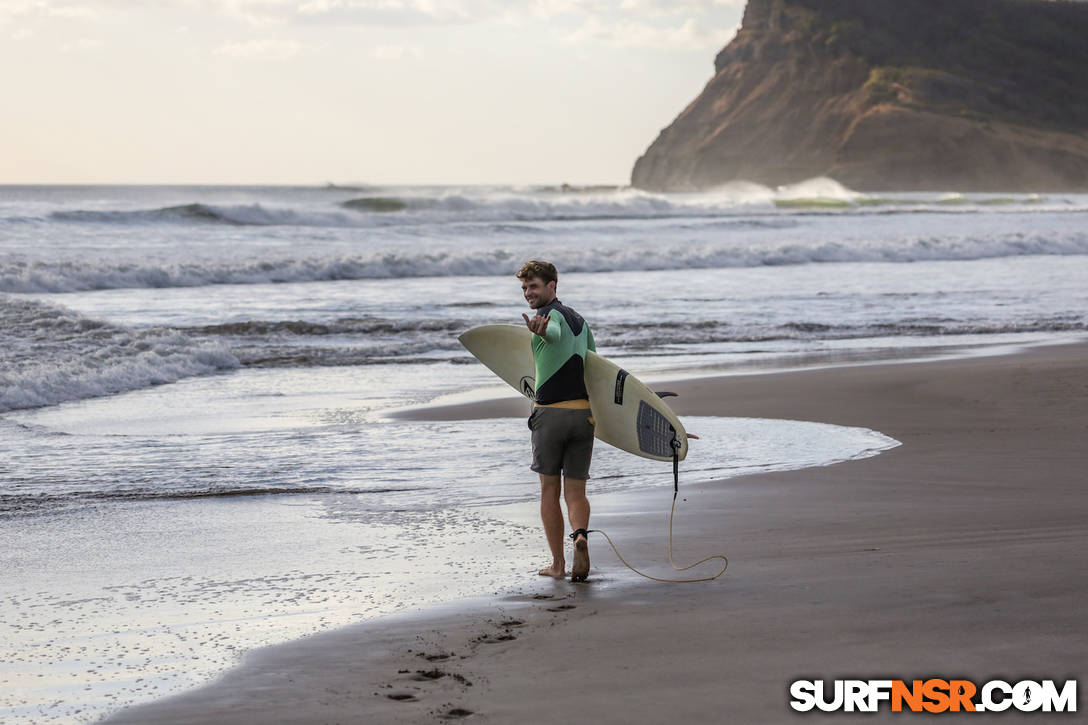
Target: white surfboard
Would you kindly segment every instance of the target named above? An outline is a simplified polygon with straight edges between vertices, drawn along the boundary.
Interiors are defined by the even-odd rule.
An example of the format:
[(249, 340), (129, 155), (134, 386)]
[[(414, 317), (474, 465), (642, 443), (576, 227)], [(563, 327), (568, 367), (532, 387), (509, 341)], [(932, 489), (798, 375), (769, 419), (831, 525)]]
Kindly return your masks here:
[[(624, 451), (655, 460), (673, 461), (673, 440), (678, 443), (678, 460), (684, 460), (688, 450), (688, 439), (685, 429), (674, 412), (646, 385), (607, 359), (590, 351), (586, 359), (585, 380), (593, 416), (596, 422), (595, 437)], [(525, 326), (500, 324), (476, 327), (460, 335), (458, 339), (471, 353), (500, 378), (531, 401), (535, 398), (535, 365), (531, 344), (531, 333)]]

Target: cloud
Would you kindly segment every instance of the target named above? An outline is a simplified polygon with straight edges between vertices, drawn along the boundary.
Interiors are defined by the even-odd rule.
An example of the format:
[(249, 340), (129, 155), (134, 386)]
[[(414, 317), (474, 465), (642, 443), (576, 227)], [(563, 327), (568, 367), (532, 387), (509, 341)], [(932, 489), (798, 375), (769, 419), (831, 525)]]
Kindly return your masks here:
[(225, 44), (214, 51), (214, 55), (218, 55), (254, 61), (283, 61), (295, 57), (302, 48), (302, 44), (296, 41), (267, 38)]
[[(483, 17), (490, 16), (495, 8), (502, 8), (501, 4), (489, 0), (473, 2), (469, 0), (189, 0), (209, 9), (237, 17), (253, 24), (323, 24), (389, 26), (413, 26), (471, 22), (481, 17), (480, 11), (485, 10)], [(176, 3), (186, 0), (171, 0)]]
[(202, 13), (209, 13), (226, 15), (253, 25), (282, 24), (288, 20), (293, 3), (283, 2), (275, 0), (175, 0), (180, 4), (189, 6)]
[(423, 57), (423, 53), (422, 49), (416, 46), (394, 45), (387, 45), (374, 48), (370, 54), (373, 58), (381, 60), (398, 60), (406, 58), (418, 59)]
[(646, 17), (657, 17), (667, 15), (688, 15), (712, 12), (721, 7), (743, 7), (748, 0), (620, 0), (619, 5), (622, 10), (628, 13)]
[(609, 12), (616, 3), (605, 0), (533, 0), (520, 8), (510, 7), (512, 12), (520, 11), (527, 15), (540, 18), (551, 18), (567, 15), (579, 15), (583, 16), (596, 15)]
[(103, 10), (95, 6), (86, 4), (72, 5), (43, 3), (46, 14), (52, 17), (83, 20), (93, 20), (98, 18), (105, 14)]
[[(515, 2), (500, 0), (160, 0), (164, 4), (182, 5), (233, 16), (253, 24), (323, 24), (381, 26), (420, 26), (563, 19), (637, 22), (667, 16), (707, 17), (721, 12), (724, 7), (742, 7), (746, 0), (522, 0)], [(128, 3), (134, 0), (99, 0)]]
[[(184, 11), (193, 19), (186, 22), (195, 28), (224, 17), (258, 27), (324, 25), (386, 27), (419, 27), (498, 23), (522, 25), (548, 23), (555, 34), (567, 33), (569, 42), (594, 41), (626, 46), (671, 47), (693, 40), (699, 48), (718, 46), (731, 30), (716, 30), (735, 23), (745, 0), (483, 0), (158, 0), (153, 3), (137, 0), (0, 0), (0, 24), (16, 21), (81, 21), (121, 14), (161, 14), (172, 9)], [(570, 34), (573, 25), (581, 27)]]
[(672, 50), (690, 50), (719, 49), (728, 43), (736, 33), (737, 27), (722, 29), (688, 18), (679, 26), (658, 25), (626, 21), (615, 23), (607, 23), (597, 18), (591, 18), (579, 28), (566, 36), (563, 40), (570, 44), (583, 44), (592, 43), (629, 48), (646, 48)]
[(109, 13), (109, 9), (101, 3), (87, 2), (58, 2), (54, 0), (0, 0), (0, 24), (18, 21), (34, 21), (53, 18), (81, 20), (96, 20)]
[(85, 38), (73, 43), (66, 43), (60, 46), (61, 53), (94, 52), (102, 48), (104, 45), (103, 41), (99, 39), (91, 39)]

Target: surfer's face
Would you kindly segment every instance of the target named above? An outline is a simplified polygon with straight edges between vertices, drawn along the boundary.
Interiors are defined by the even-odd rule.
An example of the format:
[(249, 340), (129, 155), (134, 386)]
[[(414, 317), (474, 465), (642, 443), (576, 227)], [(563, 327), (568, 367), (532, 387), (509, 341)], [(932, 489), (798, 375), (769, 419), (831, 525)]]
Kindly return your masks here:
[(522, 288), (524, 297), (531, 308), (537, 309), (550, 303), (555, 297), (556, 282), (552, 281), (546, 284), (540, 279), (535, 277), (531, 277), (522, 280)]

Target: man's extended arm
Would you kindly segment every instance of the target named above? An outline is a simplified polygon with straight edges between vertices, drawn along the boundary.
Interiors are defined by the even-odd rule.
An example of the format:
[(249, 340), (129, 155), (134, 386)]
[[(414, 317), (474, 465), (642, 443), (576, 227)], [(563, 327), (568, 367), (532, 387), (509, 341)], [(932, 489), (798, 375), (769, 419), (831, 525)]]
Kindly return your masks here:
[(535, 334), (543, 338), (549, 343), (555, 344), (559, 342), (562, 336), (561, 325), (558, 324), (554, 326), (549, 325), (550, 315), (539, 315), (531, 318), (523, 312), (523, 317), (529, 330)]

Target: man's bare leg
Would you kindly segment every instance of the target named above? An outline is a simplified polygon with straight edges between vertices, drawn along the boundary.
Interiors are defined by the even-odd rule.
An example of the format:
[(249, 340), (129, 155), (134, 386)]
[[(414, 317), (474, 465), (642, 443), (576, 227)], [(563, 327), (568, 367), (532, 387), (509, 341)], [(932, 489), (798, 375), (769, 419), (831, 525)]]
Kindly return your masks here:
[(565, 575), (564, 540), (564, 525), (563, 516), (560, 504), (561, 480), (559, 475), (548, 475), (540, 474), (541, 490), (541, 518), (547, 540), (553, 559), (551, 566), (539, 571), (539, 575), (562, 579)]
[[(565, 478), (563, 486), (564, 497), (566, 502), (569, 520), (573, 530), (588, 529), (590, 513), (590, 505), (586, 496), (586, 480)], [(588, 576), (590, 565), (588, 550), (588, 542), (585, 535), (579, 535), (574, 542), (574, 558), (572, 568), (572, 581), (582, 581)]]

